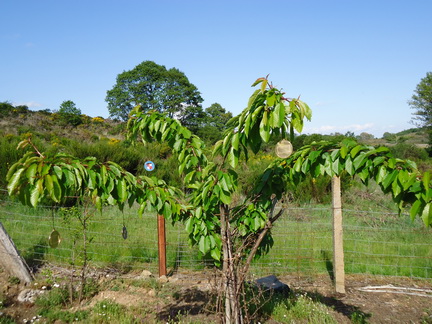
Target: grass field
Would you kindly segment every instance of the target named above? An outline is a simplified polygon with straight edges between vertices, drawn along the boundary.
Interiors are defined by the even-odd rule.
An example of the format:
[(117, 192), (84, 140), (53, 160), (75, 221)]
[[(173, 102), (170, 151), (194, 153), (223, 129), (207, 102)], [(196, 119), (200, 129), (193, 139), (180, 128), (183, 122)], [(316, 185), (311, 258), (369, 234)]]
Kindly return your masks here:
[[(347, 273), (364, 273), (394, 276), (405, 276), (417, 278), (432, 278), (432, 249), (430, 245), (431, 230), (427, 229), (418, 221), (412, 223), (407, 215), (399, 216), (385, 206), (378, 211), (376, 206), (364, 206), (367, 210), (354, 210), (348, 205), (344, 211), (344, 235), (345, 269)], [(257, 276), (268, 274), (298, 273), (310, 275), (332, 271), (332, 218), (330, 205), (289, 207), (285, 215), (272, 230), (275, 245), (268, 255), (254, 262), (251, 273)], [(47, 262), (64, 265), (81, 265), (83, 248), (82, 227), (76, 218), (67, 213), (53, 212), (47, 208), (31, 209), (14, 202), (3, 200), (0, 205), (0, 220), (24, 257), (32, 266), (42, 262)], [(127, 210), (123, 213), (113, 208), (105, 208), (102, 213), (95, 211), (88, 221), (87, 235), (88, 243), (87, 253), (92, 265), (127, 269), (136, 268), (157, 271), (157, 215), (149, 213), (140, 218), (134, 209)], [(180, 225), (173, 226), (167, 221), (167, 265), (170, 270), (178, 267), (194, 270), (202, 269), (212, 263), (202, 259), (197, 248), (191, 248), (188, 244), (186, 234)], [(48, 237), (54, 228), (61, 234), (61, 242), (57, 248), (48, 247)], [(122, 238), (123, 226), (127, 231), (127, 239)]]

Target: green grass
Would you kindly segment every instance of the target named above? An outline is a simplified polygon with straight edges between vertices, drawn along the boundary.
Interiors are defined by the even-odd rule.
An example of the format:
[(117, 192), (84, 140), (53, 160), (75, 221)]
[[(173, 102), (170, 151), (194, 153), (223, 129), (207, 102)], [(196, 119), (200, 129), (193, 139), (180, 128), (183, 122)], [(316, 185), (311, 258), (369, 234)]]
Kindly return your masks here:
[[(421, 278), (432, 278), (432, 250), (429, 243), (432, 231), (426, 228), (418, 221), (412, 223), (407, 215), (399, 216), (381, 202), (377, 204), (370, 200), (360, 201), (360, 207), (346, 203), (344, 213), (344, 237), (345, 269), (346, 273), (360, 273)], [(331, 272), (332, 266), (332, 225), (331, 205), (290, 208), (273, 229), (274, 245), (269, 254), (255, 261), (250, 272), (256, 276), (266, 275), (271, 272), (276, 275), (292, 273), (311, 274)], [(89, 221), (88, 237), (91, 241), (88, 246), (88, 255), (92, 265), (117, 267), (126, 270), (134, 268), (146, 268), (153, 272), (157, 272), (157, 214), (147, 213), (142, 218), (138, 217), (135, 209), (125, 210), (124, 214), (113, 208), (105, 208), (102, 214), (96, 211)], [(59, 213), (52, 214), (49, 209), (42, 208), (32, 209), (10, 201), (0, 201), (0, 220), (14, 241), (21, 253), (32, 266), (42, 262), (50, 262), (55, 264), (70, 265), (75, 255), (75, 265), (80, 265), (82, 252), (82, 232), (76, 218), (66, 222)], [(173, 226), (166, 221), (167, 243), (167, 265), (169, 270), (176, 267), (199, 270), (206, 266), (206, 262), (201, 258), (197, 248), (189, 248), (187, 241), (187, 236), (181, 225)], [(54, 228), (60, 233), (62, 240), (58, 248), (49, 248), (47, 239)], [(123, 225), (127, 228), (127, 239), (123, 239), (122, 234)]]

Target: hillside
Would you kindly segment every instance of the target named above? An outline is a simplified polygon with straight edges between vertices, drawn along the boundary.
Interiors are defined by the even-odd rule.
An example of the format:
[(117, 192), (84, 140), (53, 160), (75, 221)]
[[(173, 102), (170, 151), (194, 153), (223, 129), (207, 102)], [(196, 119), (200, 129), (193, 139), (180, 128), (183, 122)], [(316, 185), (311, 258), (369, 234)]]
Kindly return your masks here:
[(59, 138), (64, 137), (81, 141), (86, 140), (92, 141), (105, 138), (123, 139), (121, 133), (124, 127), (124, 123), (117, 122), (110, 119), (104, 119), (100, 117), (90, 117), (86, 115), (81, 115), (82, 124), (74, 126), (64, 122), (58, 114), (45, 111), (29, 111), (13, 112), (0, 116), (0, 131), (3, 136), (7, 135), (20, 136), (27, 133), (30, 133), (35, 136), (49, 140), (55, 137)]
[[(176, 168), (176, 158), (171, 156), (169, 148), (165, 145), (155, 144), (134, 146), (124, 138), (125, 123), (99, 117), (80, 116), (80, 124), (75, 126), (71, 124), (61, 115), (47, 111), (31, 111), (26, 106), (14, 107), (9, 105), (9, 109), (0, 109), (0, 188), (6, 188), (5, 178), (8, 168), (22, 156), (22, 152), (16, 150), (17, 143), (22, 140), (31, 137), (33, 142), (43, 152), (63, 152), (81, 158), (93, 156), (102, 161), (110, 160), (116, 162), (129, 171), (135, 174), (144, 173), (142, 165), (146, 161), (151, 160), (157, 164), (157, 176), (174, 184), (179, 183), (180, 179), (176, 172), (171, 171)], [(373, 146), (383, 145), (388, 146), (397, 157), (424, 161), (428, 160), (428, 154), (423, 148), (427, 147), (428, 137), (424, 129), (414, 128), (395, 134), (385, 133), (383, 138), (377, 139), (365, 133), (355, 137), (359, 142)], [(333, 141), (339, 141), (345, 138), (344, 134), (326, 135), (313, 134), (298, 136), (293, 144), (295, 149), (312, 141), (328, 140)], [(269, 158), (274, 157), (274, 146), (276, 142), (271, 142), (263, 146), (259, 154)], [(242, 180), (246, 185), (252, 183), (248, 176), (255, 176), (253, 170), (245, 169), (244, 178), (250, 180)], [(257, 158), (258, 163), (264, 163), (262, 159)], [(209, 150), (212, 145), (210, 141), (208, 145)]]

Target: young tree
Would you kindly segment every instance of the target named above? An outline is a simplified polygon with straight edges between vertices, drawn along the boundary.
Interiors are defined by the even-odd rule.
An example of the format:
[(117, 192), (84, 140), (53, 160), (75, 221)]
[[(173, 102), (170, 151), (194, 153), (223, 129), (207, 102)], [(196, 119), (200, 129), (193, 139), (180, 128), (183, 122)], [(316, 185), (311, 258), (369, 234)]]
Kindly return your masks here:
[[(268, 143), (271, 137), (292, 138), (295, 130), (301, 132), (304, 120), (312, 117), (308, 106), (300, 100), (287, 98), (264, 78), (260, 78), (253, 85), (261, 85), (251, 97), (245, 110), (238, 116), (230, 120), (224, 139), (215, 145), (214, 154), (221, 157), (211, 162), (204, 153), (204, 142), (178, 122), (158, 112), (146, 112), (138, 106), (132, 111), (128, 123), (129, 139), (141, 138), (144, 142), (156, 141), (165, 142), (177, 156), (179, 164), (178, 172), (184, 174), (184, 186), (187, 190), (187, 195), (155, 178), (143, 177), (137, 178), (112, 163), (99, 163), (93, 159), (82, 161), (60, 154), (50, 157), (40, 153), (36, 148), (11, 167), (7, 176), (9, 194), (18, 196), (23, 203), (34, 206), (44, 198), (60, 203), (68, 194), (88, 198), (100, 209), (104, 204), (117, 205), (121, 208), (126, 204), (140, 203), (140, 213), (149, 205), (168, 219), (183, 222), (191, 244), (197, 244), (201, 253), (210, 255), (221, 270), (221, 297), (217, 303), (224, 311), (224, 323), (249, 323), (245, 280), (253, 258), (268, 252), (272, 245), (271, 227), (285, 213), (282, 207), (276, 212), (276, 205), (283, 195), (288, 184), (298, 184), (308, 175), (316, 178), (322, 176), (358, 175), (366, 185), (370, 179), (376, 180), (384, 192), (390, 193), (400, 209), (407, 203), (412, 203), (411, 217), (421, 216), (426, 226), (431, 226), (432, 220), (430, 173), (419, 174), (414, 163), (396, 159), (384, 147), (376, 148), (359, 144), (349, 139), (342, 143), (314, 142), (303, 147), (288, 158), (275, 160), (267, 167), (251, 193), (243, 199), (233, 199), (238, 187), (236, 169), (241, 158), (247, 163), (250, 152), (257, 153), (263, 143)], [(29, 145), (30, 141), (24, 141), (20, 146)]]
[(283, 195), (288, 184), (298, 184), (308, 175), (319, 177), (324, 175), (340, 176), (343, 171), (353, 176), (358, 175), (366, 185), (369, 179), (374, 179), (385, 192), (390, 192), (400, 209), (405, 202), (412, 202), (411, 217), (420, 214), (428, 227), (432, 222), (432, 216), (428, 172), (421, 179), (413, 163), (395, 159), (388, 153), (388, 149), (359, 145), (350, 139), (341, 145), (327, 142), (313, 143), (304, 147), (288, 159), (277, 159), (266, 169), (250, 195), (243, 200), (234, 202), (233, 197), (237, 190), (237, 167), (241, 157), (247, 162), (250, 151), (257, 153), (263, 143), (268, 143), (271, 137), (292, 138), (295, 130), (301, 133), (304, 118), (310, 119), (311, 112), (308, 106), (300, 100), (285, 98), (283, 93), (269, 84), (264, 77), (253, 83), (261, 86), (250, 98), (247, 108), (238, 116), (230, 120), (225, 137), (215, 145), (214, 154), (222, 156), (218, 163), (210, 162), (203, 154), (201, 140), (184, 128), (173, 127), (173, 121), (161, 115), (144, 113), (138, 106), (132, 112), (128, 124), (129, 133), (132, 138), (140, 137), (145, 142), (154, 140), (166, 142), (178, 156), (179, 172), (184, 174), (185, 187), (191, 192), (187, 199), (192, 208), (184, 220), (190, 243), (198, 245), (201, 252), (212, 256), (221, 267), (222, 275), (221, 290), (223, 294), (219, 304), (225, 311), (224, 323), (239, 323), (250, 322), (243, 317), (248, 316), (245, 281), (251, 262), (255, 257), (267, 253), (273, 242), (270, 229), (283, 213), (283, 207), (275, 214), (276, 205)]
[(184, 73), (175, 68), (167, 70), (165, 66), (157, 64), (151, 61), (144, 61), (129, 71), (125, 71), (117, 76), (116, 83), (112, 89), (107, 92), (106, 100), (108, 104), (108, 109), (111, 117), (117, 118), (126, 121), (129, 113), (135, 105), (140, 105), (146, 111), (154, 110), (159, 112), (166, 113), (172, 118), (175, 114), (181, 115), (186, 107), (191, 106), (199, 106), (203, 100), (198, 90), (188, 79)]

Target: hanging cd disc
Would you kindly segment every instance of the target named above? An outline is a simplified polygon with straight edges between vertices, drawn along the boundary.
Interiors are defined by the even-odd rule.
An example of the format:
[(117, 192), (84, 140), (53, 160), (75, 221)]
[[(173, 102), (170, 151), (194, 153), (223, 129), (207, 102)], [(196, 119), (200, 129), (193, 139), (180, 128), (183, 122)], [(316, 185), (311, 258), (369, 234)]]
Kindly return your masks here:
[(284, 139), (277, 143), (275, 150), (276, 150), (276, 155), (281, 158), (288, 158), (293, 152), (293, 147), (291, 143), (288, 140)]
[(61, 241), (61, 239), (60, 235), (58, 231), (54, 229), (50, 234), (48, 239), (49, 245), (52, 248), (57, 248)]
[(123, 239), (127, 239), (128, 235), (128, 232), (126, 226), (123, 226), (122, 233), (122, 235)]

